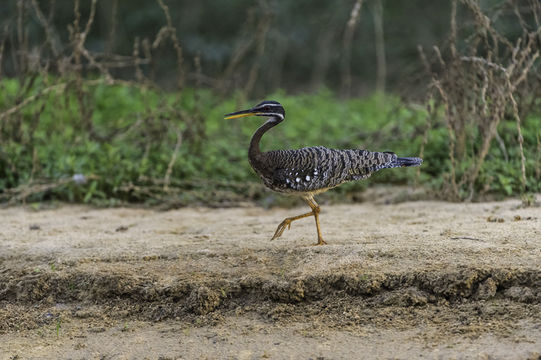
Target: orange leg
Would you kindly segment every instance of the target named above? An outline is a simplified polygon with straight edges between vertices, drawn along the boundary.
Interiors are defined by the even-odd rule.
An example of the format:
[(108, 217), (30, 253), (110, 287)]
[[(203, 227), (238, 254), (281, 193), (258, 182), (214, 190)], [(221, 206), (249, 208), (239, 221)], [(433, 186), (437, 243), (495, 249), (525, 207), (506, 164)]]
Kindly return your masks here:
[(320, 227), (319, 216), (320, 208), (318, 204), (314, 200), (312, 195), (310, 195), (303, 198), (307, 201), (308, 205), (311, 207), (312, 211), (307, 213), (292, 217), (289, 217), (283, 220), (279, 225), (274, 235), (271, 240), (273, 240), (281, 236), (286, 228), (290, 229), (291, 223), (296, 220), (304, 218), (313, 215), (315, 219), (318, 236), (318, 242), (314, 245), (322, 245), (326, 244), (322, 237)]
[(323, 245), (327, 244), (323, 239), (320, 228), (319, 216), (320, 208), (318, 204), (314, 200), (312, 195), (308, 196), (310, 197), (305, 198), (309, 205), (312, 209), (314, 216), (316, 224), (317, 231), (318, 237), (318, 242), (314, 245)]

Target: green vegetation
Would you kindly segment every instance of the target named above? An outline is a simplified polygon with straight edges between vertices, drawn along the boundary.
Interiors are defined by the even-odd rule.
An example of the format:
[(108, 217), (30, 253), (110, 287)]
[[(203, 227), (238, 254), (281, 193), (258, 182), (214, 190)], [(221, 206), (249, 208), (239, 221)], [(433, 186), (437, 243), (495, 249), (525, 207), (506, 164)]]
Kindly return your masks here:
[[(421, 168), (377, 172), (370, 180), (343, 185), (326, 196), (344, 199), (374, 182), (419, 184), (433, 191), (434, 196), (453, 201), (470, 201), (486, 195), (498, 197), (521, 194), (524, 204), (534, 203), (532, 193), (541, 191), (541, 107), (539, 22), (541, 7), (538, 1), (450, 1), (448, 5), (354, 0), (342, 3), (315, 4), (305, 1), (288, 5), (264, 1), (254, 4), (241, 0), (208, 6), (187, 1), (136, 1), (141, 7), (117, 1), (74, 1), (72, 7), (56, 2), (14, 1), (1, 16), (7, 22), (0, 37), (0, 204), (28, 202), (37, 210), (45, 199), (108, 205), (131, 202), (172, 206), (195, 204), (221, 206), (254, 200), (266, 206), (290, 202), (265, 190), (247, 163), (249, 137), (264, 119), (254, 118), (224, 121), (224, 114), (250, 106), (263, 99), (279, 100), (286, 107), (287, 120), (264, 137), (263, 149), (280, 149), (319, 145), (395, 152), (403, 156), (422, 156), (425, 161)], [(411, 21), (412, 10), (421, 21)]]
[(60, 336), (61, 324), (61, 319), (59, 316), (57, 319), (55, 328), (56, 332), (56, 336), (58, 337)]
[[(46, 95), (42, 93), (50, 79), (37, 78), (32, 84), (21, 84), (12, 78), (1, 81), (0, 108), (7, 109), (23, 90), (27, 98), (41, 91), (42, 96), (28, 104), (15, 114), (3, 118), (0, 128), (0, 200), (4, 202), (58, 200), (109, 205), (127, 202), (166, 203), (172, 206), (198, 203), (222, 205), (243, 200), (267, 201), (268, 195), (249, 166), (246, 154), (250, 136), (262, 122), (261, 118), (224, 120), (222, 114), (253, 105), (255, 101), (244, 101), (240, 93), (224, 100), (209, 90), (186, 89), (181, 93), (166, 93), (140, 86), (125, 85), (110, 85), (98, 80), (86, 81), (83, 87), (85, 99), (82, 104), (75, 89), (70, 83)], [(293, 95), (276, 93), (266, 98), (281, 101), (287, 111), (286, 121), (269, 132), (263, 139), (263, 149), (295, 148), (318, 145), (341, 148), (364, 148), (383, 151), (390, 150), (404, 156), (418, 156), (425, 134), (424, 163), (419, 175), (415, 169), (382, 171), (368, 181), (355, 183), (336, 189), (338, 196), (361, 190), (371, 182), (392, 183), (413, 183), (417, 181), (438, 192), (449, 178), (448, 137), (442, 111), (437, 111), (427, 134), (427, 112), (424, 106), (409, 105), (394, 97), (374, 96), (360, 99), (338, 100), (330, 91), (321, 91), (315, 94)], [(493, 142), (475, 185), (477, 193), (511, 195), (521, 193), (520, 162), (515, 121), (510, 117), (498, 126), (502, 142)], [(522, 120), (528, 191), (540, 191), (541, 168), (539, 152), (540, 116), (530, 116)], [(74, 174), (83, 174), (87, 180), (83, 185), (72, 181)], [(469, 165), (465, 161), (456, 168), (457, 172), (464, 171)], [(92, 109), (87, 120), (81, 106)]]

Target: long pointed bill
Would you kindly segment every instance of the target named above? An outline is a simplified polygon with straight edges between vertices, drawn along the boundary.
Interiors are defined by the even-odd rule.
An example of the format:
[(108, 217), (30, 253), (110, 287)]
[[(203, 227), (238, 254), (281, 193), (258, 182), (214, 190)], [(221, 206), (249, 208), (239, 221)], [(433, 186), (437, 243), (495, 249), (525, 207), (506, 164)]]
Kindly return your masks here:
[(228, 114), (227, 113), (224, 117), (224, 119), (232, 119), (249, 116), (256, 115), (256, 112), (255, 112), (251, 109), (247, 110), (244, 110)]

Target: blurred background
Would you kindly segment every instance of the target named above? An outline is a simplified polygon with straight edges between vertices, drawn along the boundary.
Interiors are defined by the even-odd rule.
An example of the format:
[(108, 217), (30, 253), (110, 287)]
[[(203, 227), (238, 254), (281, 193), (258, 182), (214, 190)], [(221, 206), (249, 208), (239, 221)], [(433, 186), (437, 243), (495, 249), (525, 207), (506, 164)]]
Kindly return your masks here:
[[(352, 15), (357, 1), (262, 1), (235, 0), (231, 1), (171, 1), (167, 3), (172, 24), (182, 49), (183, 65), (187, 84), (195, 85), (197, 78), (197, 66), (194, 62), (198, 57), (201, 69), (201, 82), (207, 86), (224, 86), (228, 91), (246, 88), (256, 62), (257, 80), (252, 84), (254, 97), (260, 97), (279, 89), (295, 92), (313, 91), (323, 86), (339, 92), (343, 81), (344, 44), (348, 47), (351, 96), (366, 95), (379, 88), (408, 93), (412, 90), (422, 93), (411, 81), (419, 80), (420, 65), (417, 45), (428, 47), (443, 43), (448, 35), (451, 3), (423, 1), (394, 2), (375, 0), (359, 2), (359, 9)], [(152, 0), (129, 1), (97, 1), (94, 20), (85, 42), (85, 48), (96, 54), (132, 56), (135, 40), (152, 43), (167, 21), (160, 4)], [(51, 54), (49, 49), (39, 49), (48, 37), (30, 2), (5, 1), (2, 6), (2, 24), (14, 28), (17, 24), (17, 15), (21, 10), (25, 12), (23, 21), (30, 51)], [(44, 17), (54, 28), (52, 38), (57, 53), (64, 53), (69, 45), (69, 28), (74, 20), (73, 1), (50, 1), (36, 1)], [(154, 69), (154, 79), (162, 88), (175, 89), (176, 56), (174, 47), (164, 42), (155, 55), (159, 62)], [(88, 18), (91, 8), (91, 1), (81, 1), (79, 5), (82, 27)], [(12, 57), (6, 56), (4, 70), (5, 75), (15, 75), (17, 64)], [(117, 68), (113, 73), (124, 78), (134, 77), (132, 69)], [(344, 39), (344, 33), (349, 21), (353, 21), (350, 39)], [(510, 22), (508, 31), (520, 31), (520, 27)], [(12, 48), (8, 42), (5, 52), (9, 55)], [(495, 5), (498, 1), (490, 1), (486, 5)]]
[(541, 188), (539, 92), (540, 5), (537, 0), (386, 1), (382, 0), (294, 1), (249, 0), (183, 1), (151, 0), (120, 1), (10, 0), (0, 4), (0, 202), (7, 204), (56, 200), (112, 205), (137, 202), (173, 207), (194, 204), (227, 206), (253, 200), (265, 206), (290, 204), (266, 192), (249, 167), (246, 156), (250, 136), (259, 124), (257, 120), (224, 121), (222, 115), (268, 99), (282, 102), (289, 118), (264, 137), (264, 148), (273, 149), (319, 145), (344, 148), (364, 148), (426, 158), (420, 170), (382, 172), (369, 181), (347, 185), (323, 201), (359, 201), (366, 186), (372, 182), (415, 185), (426, 189), (423, 195), (457, 201), (520, 195), (527, 204)]

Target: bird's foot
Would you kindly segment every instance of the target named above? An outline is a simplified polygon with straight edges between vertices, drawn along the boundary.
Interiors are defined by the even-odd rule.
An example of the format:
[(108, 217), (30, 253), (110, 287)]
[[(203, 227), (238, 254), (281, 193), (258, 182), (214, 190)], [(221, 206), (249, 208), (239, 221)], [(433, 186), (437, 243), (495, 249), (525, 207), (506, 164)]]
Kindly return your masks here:
[(286, 218), (279, 224), (275, 233), (271, 239), (271, 241), (281, 236), (286, 228), (287, 226), (287, 229), (290, 229), (291, 225), (291, 223), (293, 220), (289, 218)]
[(324, 238), (319, 237), (318, 240), (319, 241), (315, 244), (312, 244), (315, 246), (324, 245), (328, 244), (322, 239)]

